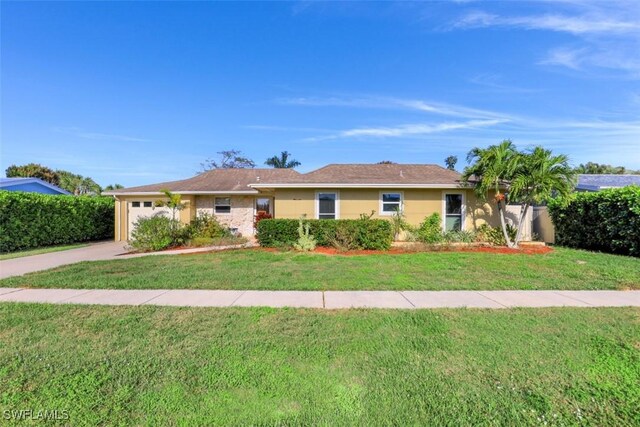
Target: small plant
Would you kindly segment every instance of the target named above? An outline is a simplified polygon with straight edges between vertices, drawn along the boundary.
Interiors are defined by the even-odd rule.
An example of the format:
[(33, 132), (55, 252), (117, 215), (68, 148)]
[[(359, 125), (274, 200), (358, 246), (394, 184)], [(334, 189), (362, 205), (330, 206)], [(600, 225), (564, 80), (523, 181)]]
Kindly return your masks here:
[(359, 216), (359, 220), (368, 221), (366, 220), (371, 220), (372, 218), (375, 214), (375, 210), (372, 210), (370, 214), (361, 213)]
[[(506, 242), (501, 228), (496, 227), (492, 227), (487, 224), (483, 224), (478, 228), (478, 232), (476, 238), (477, 241), (481, 241), (489, 243), (495, 246), (506, 246)], [(506, 229), (510, 239), (514, 239), (517, 232), (517, 229), (507, 223)]]
[(417, 230), (417, 233), (419, 240), (425, 243), (432, 244), (438, 243), (443, 240), (442, 225), (441, 217), (439, 213), (434, 213), (426, 218), (420, 225)]
[(409, 228), (409, 224), (406, 222), (404, 213), (400, 210), (396, 210), (393, 214), (391, 218), (392, 230), (394, 236), (394, 240), (398, 240), (401, 232)]
[(446, 243), (472, 243), (476, 241), (476, 234), (474, 231), (460, 230), (450, 231), (444, 234), (443, 238)]
[(316, 240), (310, 233), (310, 227), (309, 223), (304, 223), (302, 217), (299, 220), (298, 233), (299, 237), (296, 243), (293, 244), (294, 248), (299, 251), (313, 251), (316, 247)]

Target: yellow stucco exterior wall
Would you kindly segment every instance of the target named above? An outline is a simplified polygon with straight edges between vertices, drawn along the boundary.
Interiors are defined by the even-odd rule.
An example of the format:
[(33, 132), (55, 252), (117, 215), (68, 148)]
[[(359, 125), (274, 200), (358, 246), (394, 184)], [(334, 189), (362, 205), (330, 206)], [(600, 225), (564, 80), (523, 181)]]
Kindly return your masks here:
[[(168, 200), (164, 197), (156, 196), (117, 196), (115, 206), (115, 226), (114, 239), (117, 241), (123, 241), (128, 240), (129, 232), (130, 232), (129, 227), (128, 210), (131, 202), (136, 201), (144, 202), (147, 201), (155, 202), (159, 200)], [(182, 196), (182, 201), (186, 206), (179, 214), (179, 218), (181, 222), (187, 224), (194, 218), (196, 213), (195, 204), (195, 196), (191, 195), (187, 196)]]
[[(414, 226), (418, 225), (428, 216), (436, 212), (443, 216), (444, 199), (444, 193), (463, 193), (465, 205), (465, 229), (472, 230), (478, 227), (484, 223), (488, 223), (492, 226), (499, 226), (499, 220), (496, 210), (490, 203), (479, 201), (471, 190), (465, 189), (453, 190), (431, 189), (328, 189), (277, 189), (274, 194), (268, 194), (274, 197), (274, 217), (296, 219), (303, 215), (309, 218), (316, 218), (316, 192), (337, 192), (339, 196), (339, 219), (356, 219), (362, 214), (369, 214), (374, 211), (374, 218), (391, 218), (387, 215), (380, 215), (381, 208), (380, 201), (382, 192), (401, 192), (403, 196), (403, 210), (407, 221)], [(117, 196), (115, 206), (115, 241), (121, 241), (127, 240), (130, 232), (129, 225), (128, 210), (132, 201), (152, 201), (163, 200), (158, 196)], [(187, 195), (182, 197), (182, 201), (186, 203), (186, 207), (180, 213), (180, 222), (189, 223), (196, 215), (196, 197), (209, 197), (203, 196)]]
[(444, 201), (444, 193), (460, 193), (464, 194), (465, 210), (465, 229), (472, 230), (485, 223), (495, 226), (500, 224), (495, 210), (489, 203), (478, 200), (472, 190), (466, 189), (453, 190), (431, 189), (335, 189), (328, 188), (324, 189), (276, 189), (275, 194), (275, 218), (299, 218), (302, 214), (311, 219), (316, 217), (316, 192), (337, 192), (339, 199), (339, 219), (356, 219), (362, 214), (369, 214), (374, 210), (374, 218), (389, 218), (389, 215), (380, 215), (381, 209), (380, 201), (382, 192), (399, 192), (403, 194), (403, 211), (408, 222), (413, 225), (419, 225), (426, 217), (436, 212), (443, 216)]

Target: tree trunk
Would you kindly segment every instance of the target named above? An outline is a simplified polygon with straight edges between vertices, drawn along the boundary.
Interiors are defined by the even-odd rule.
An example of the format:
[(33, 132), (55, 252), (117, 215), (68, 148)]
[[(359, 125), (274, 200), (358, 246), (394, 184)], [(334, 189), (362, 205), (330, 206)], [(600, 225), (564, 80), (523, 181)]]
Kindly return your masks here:
[(504, 210), (502, 206), (502, 202), (498, 202), (498, 207), (501, 224), (501, 226), (505, 240), (507, 246), (511, 248), (515, 246), (514, 245), (511, 241), (507, 232), (506, 225), (506, 223), (504, 215)]
[(529, 203), (525, 203), (521, 212), (519, 219), (518, 228), (514, 245), (515, 246), (517, 247), (519, 243), (522, 236), (522, 232), (524, 223), (524, 219), (526, 216), (527, 211), (529, 207)]

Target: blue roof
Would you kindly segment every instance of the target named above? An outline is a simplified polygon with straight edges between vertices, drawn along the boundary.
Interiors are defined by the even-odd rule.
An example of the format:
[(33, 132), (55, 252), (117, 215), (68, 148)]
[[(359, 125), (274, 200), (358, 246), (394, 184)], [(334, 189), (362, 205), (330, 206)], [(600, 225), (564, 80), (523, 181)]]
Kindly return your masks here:
[(578, 181), (576, 189), (580, 191), (597, 191), (608, 188), (619, 188), (631, 185), (640, 185), (640, 175), (633, 175), (629, 174), (625, 175), (615, 174), (580, 174), (578, 177)]
[[(27, 190), (26, 186), (31, 185), (35, 185), (44, 187), (56, 193), (61, 194), (70, 195), (71, 193), (59, 187), (42, 180), (38, 178), (28, 177), (18, 177), (14, 178), (0, 178), (0, 189), (4, 189), (8, 190), (11, 189), (14, 191), (20, 190), (21, 192), (23, 188), (12, 188), (15, 187), (23, 187), (26, 189), (23, 191), (34, 191), (32, 190)], [(40, 192), (42, 191), (35, 190), (35, 192)]]

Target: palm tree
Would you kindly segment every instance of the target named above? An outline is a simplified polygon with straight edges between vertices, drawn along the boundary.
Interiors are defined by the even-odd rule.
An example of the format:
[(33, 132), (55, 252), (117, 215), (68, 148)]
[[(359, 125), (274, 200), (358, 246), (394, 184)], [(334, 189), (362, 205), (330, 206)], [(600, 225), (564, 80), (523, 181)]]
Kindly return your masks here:
[(291, 154), (286, 151), (282, 151), (280, 156), (274, 156), (266, 160), (265, 164), (270, 166), (274, 168), (294, 168), (301, 165), (301, 163), (294, 159), (288, 160)]
[(515, 245), (510, 239), (507, 231), (504, 213), (506, 202), (506, 197), (501, 191), (506, 185), (508, 180), (512, 178), (518, 166), (519, 154), (514, 145), (510, 140), (505, 140), (501, 143), (484, 149), (478, 148), (474, 148), (467, 154), (467, 160), (470, 165), (464, 169), (462, 181), (473, 185), (476, 195), (481, 199), (486, 199), (489, 191), (494, 189), (495, 193), (494, 199), (498, 208), (502, 231), (508, 247), (514, 247)]
[(458, 160), (457, 156), (451, 155), (445, 159), (445, 163), (448, 170), (455, 170), (455, 166)]
[(551, 151), (538, 146), (528, 152), (519, 154), (518, 168), (510, 184), (510, 199), (522, 204), (515, 244), (519, 242), (523, 228), (523, 223), (529, 207), (534, 204), (541, 204), (556, 196), (565, 197), (572, 193), (574, 186), (575, 171), (569, 165), (569, 158), (565, 155), (553, 155)]

